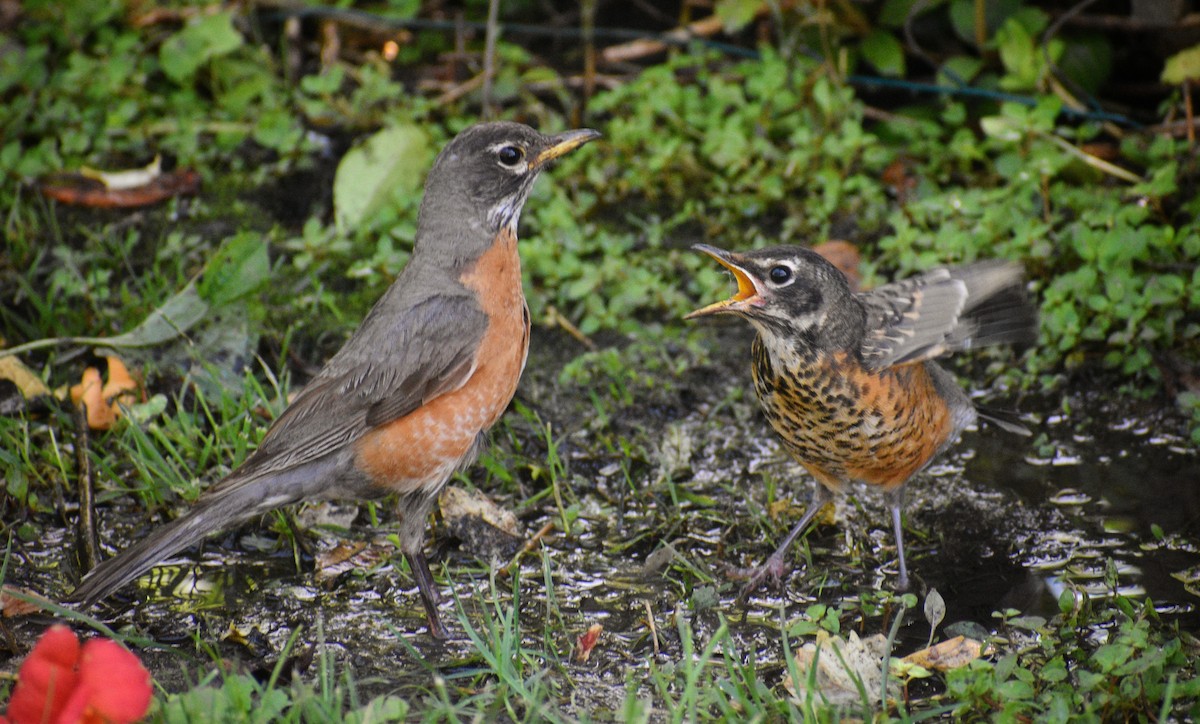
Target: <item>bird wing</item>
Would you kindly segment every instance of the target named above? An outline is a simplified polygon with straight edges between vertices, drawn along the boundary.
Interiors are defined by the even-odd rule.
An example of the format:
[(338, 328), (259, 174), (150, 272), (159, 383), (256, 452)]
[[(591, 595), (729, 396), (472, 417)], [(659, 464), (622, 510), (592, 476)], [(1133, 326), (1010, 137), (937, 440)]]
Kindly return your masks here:
[[(371, 429), (404, 417), (424, 403), (461, 387), (470, 377), (477, 363), (476, 354), (487, 325), (487, 316), (472, 297), (465, 294), (437, 294), (408, 305), (378, 305), (352, 339), (297, 396), (269, 430), (257, 450), (234, 475), (239, 478), (256, 477), (311, 462), (356, 441)], [(403, 313), (388, 313), (392, 308)]]
[(1000, 261), (987, 261), (951, 268), (937, 269), (915, 277), (885, 285), (857, 295), (866, 312), (866, 332), (861, 349), (863, 359), (870, 367), (879, 368), (931, 359), (972, 347), (1013, 342), (1032, 342), (1035, 334), (1036, 314), (1023, 289), (1022, 270), (1019, 265)]

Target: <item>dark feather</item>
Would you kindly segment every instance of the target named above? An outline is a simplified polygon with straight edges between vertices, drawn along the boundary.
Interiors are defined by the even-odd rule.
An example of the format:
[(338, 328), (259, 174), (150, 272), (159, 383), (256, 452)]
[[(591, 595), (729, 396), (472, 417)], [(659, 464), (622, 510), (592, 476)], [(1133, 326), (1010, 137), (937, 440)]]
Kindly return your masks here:
[(1031, 342), (1035, 336), (1036, 313), (1023, 289), (1022, 271), (1018, 265), (1003, 262), (987, 261), (953, 268), (939, 269), (856, 295), (867, 312), (866, 328), (868, 332), (861, 347), (864, 362), (875, 369), (931, 359), (972, 347), (1013, 342)]

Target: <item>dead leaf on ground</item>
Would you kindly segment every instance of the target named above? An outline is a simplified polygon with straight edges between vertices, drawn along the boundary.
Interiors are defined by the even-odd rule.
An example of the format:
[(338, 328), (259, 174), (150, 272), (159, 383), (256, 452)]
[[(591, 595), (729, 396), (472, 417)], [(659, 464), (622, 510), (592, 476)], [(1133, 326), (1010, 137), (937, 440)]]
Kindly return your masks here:
[(916, 651), (904, 657), (903, 661), (920, 666), (926, 669), (940, 671), (947, 671), (965, 666), (975, 659), (981, 656), (983, 646), (981, 642), (970, 639), (960, 635), (927, 648)]
[(6, 618), (28, 615), (42, 611), (43, 607), (12, 595), (14, 593), (40, 600), (46, 600), (42, 596), (27, 589), (23, 589), (10, 586), (1, 586), (0, 591), (0, 613)]
[[(861, 704), (865, 697), (867, 702), (876, 703), (881, 699), (884, 659), (888, 656), (887, 639), (880, 633), (861, 640), (853, 630), (846, 639), (822, 631), (817, 633), (817, 641), (805, 644), (794, 654), (800, 681), (795, 683), (789, 675), (785, 676), (783, 686), (793, 697), (802, 702), (813, 696), (832, 705)], [(815, 686), (813, 690), (808, 689), (811, 678)], [(860, 693), (859, 682), (865, 691)]]
[(164, 174), (161, 170), (161, 159), (157, 158), (144, 168), (113, 171), (100, 170), (84, 167), (77, 173), (59, 173), (50, 175), (40, 180), (39, 187), (42, 194), (61, 203), (98, 208), (136, 208), (151, 205), (176, 196), (193, 195), (199, 191), (200, 177), (196, 171), (189, 169), (178, 169)]
[(50, 391), (39, 377), (38, 377), (16, 357), (11, 356), (0, 358), (0, 379), (6, 379), (12, 381), (25, 399), (28, 400), (41, 395), (49, 395)]
[(603, 626), (598, 623), (591, 625), (586, 632), (579, 637), (577, 641), (577, 646), (576, 661), (579, 663), (586, 663), (599, 640), (600, 635), (603, 631)]
[(369, 569), (386, 559), (394, 552), (394, 547), (389, 544), (368, 543), (359, 541), (341, 541), (335, 545), (323, 548), (316, 554), (316, 570), (314, 575), (316, 582), (323, 584), (331, 581), (352, 570)]
[(481, 492), (469, 492), (457, 486), (448, 486), (440, 497), (440, 510), (450, 532), (462, 541), (465, 549), (482, 558), (498, 557), (505, 558), (512, 556), (521, 546), (525, 539), (515, 515), (511, 512), (497, 505)]
[(107, 383), (102, 382), (99, 370), (94, 367), (89, 367), (84, 370), (81, 381), (69, 389), (70, 400), (77, 405), (86, 404), (88, 427), (94, 430), (106, 430), (111, 428), (124, 413), (122, 407), (129, 407), (137, 403), (138, 384), (118, 357), (107, 357), (109, 378)]

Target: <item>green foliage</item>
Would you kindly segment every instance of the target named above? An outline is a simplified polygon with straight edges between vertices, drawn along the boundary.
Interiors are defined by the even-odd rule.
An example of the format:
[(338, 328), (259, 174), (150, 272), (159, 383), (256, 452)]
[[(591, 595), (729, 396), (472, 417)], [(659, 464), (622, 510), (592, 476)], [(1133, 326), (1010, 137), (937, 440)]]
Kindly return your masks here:
[(1194, 655), (1175, 632), (1160, 626), (1151, 601), (1136, 603), (1120, 596), (1109, 602), (1085, 600), (1077, 606), (1070, 591), (1065, 594), (1065, 613), (1051, 624), (1008, 622), (1015, 628), (1028, 624), (1034, 633), (1034, 645), (989, 661), (981, 659), (946, 675), (947, 696), (958, 703), (954, 714), (959, 717), (1010, 718), (1063, 721), (1072, 718), (1111, 720), (1150, 720), (1173, 713), (1200, 713), (1200, 680), (1196, 676)]
[(171, 724), (201, 721), (212, 721), (246, 723), (332, 721), (365, 724), (369, 722), (400, 722), (409, 720), (409, 704), (401, 697), (384, 695), (363, 703), (358, 703), (352, 679), (330, 686), (319, 686), (297, 679), (289, 686), (260, 682), (248, 674), (226, 675), (218, 684), (206, 682), (185, 692), (167, 697), (150, 716), (153, 721)]
[(850, 219), (867, 228), (877, 227), (886, 202), (884, 186), (876, 179), (888, 156), (862, 125), (861, 108), (848, 89), (820, 74), (815, 66), (794, 65), (767, 50), (762, 60), (724, 67), (703, 54), (685, 54), (594, 100), (593, 109), (607, 114), (603, 152), (588, 150), (563, 162), (548, 198), (534, 198), (526, 215), (525, 263), (533, 285), (535, 310), (550, 302), (588, 333), (605, 328), (631, 332), (673, 321), (695, 303), (691, 293), (714, 294), (725, 287), (724, 275), (691, 252), (680, 253), (679, 247), (706, 240), (742, 248), (771, 241), (799, 242), (828, 232), (833, 224)]
[[(1166, 138), (1126, 143), (1125, 152), (1146, 168), (1146, 181), (1130, 186), (1104, 178), (1061, 142), (1055, 123), (1059, 103), (1050, 99), (1032, 108), (1005, 103), (999, 114), (981, 119), (986, 138), (977, 140), (953, 124), (967, 120), (962, 112), (945, 114), (947, 125), (892, 123), (883, 132), (908, 142), (915, 160), (916, 198), (891, 214), (891, 231), (878, 241), (884, 255), (879, 263), (912, 270), (986, 255), (1011, 257), (1025, 262), (1032, 275), (1041, 279), (1042, 335), (1032, 370), (1073, 368), (1093, 359), (1140, 385), (1159, 379), (1154, 350), (1180, 350), (1193, 360), (1200, 351), (1200, 329), (1194, 284), (1200, 253), (1200, 228), (1177, 195), (1182, 143)], [(974, 173), (969, 186), (956, 182), (959, 170), (990, 160), (994, 175)], [(1177, 217), (1164, 212), (1171, 206), (1180, 209)], [(1077, 131), (1086, 138), (1091, 128)]]

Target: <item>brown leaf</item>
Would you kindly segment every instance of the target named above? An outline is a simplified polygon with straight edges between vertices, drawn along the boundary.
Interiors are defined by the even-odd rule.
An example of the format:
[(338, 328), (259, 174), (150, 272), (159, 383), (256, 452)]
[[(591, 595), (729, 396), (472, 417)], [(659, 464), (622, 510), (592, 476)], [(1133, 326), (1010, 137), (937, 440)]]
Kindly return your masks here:
[(861, 257), (856, 247), (849, 242), (842, 240), (830, 240), (814, 246), (812, 250), (823, 257), (841, 271), (854, 291), (858, 291), (861, 284), (861, 276), (859, 269)]
[(930, 670), (945, 671), (965, 666), (981, 655), (983, 646), (981, 642), (966, 638), (960, 635), (930, 647), (916, 651), (906, 656), (903, 660)]
[[(878, 702), (883, 685), (882, 666), (888, 653), (886, 637), (879, 634), (861, 640), (853, 630), (846, 639), (820, 631), (815, 642), (806, 644), (796, 651), (795, 659), (799, 676), (799, 682), (793, 681), (790, 675), (784, 676), (783, 687), (794, 697), (803, 702), (811, 696), (827, 701), (832, 704), (856, 704), (862, 701), (859, 684), (863, 686), (869, 701)], [(814, 681), (815, 689), (810, 691), (808, 687), (810, 678)], [(815, 666), (815, 676), (811, 678), (809, 673)]]
[(175, 196), (194, 195), (199, 191), (200, 175), (192, 169), (179, 169), (162, 175), (143, 185), (131, 188), (108, 188), (100, 181), (77, 174), (57, 174), (42, 180), (39, 187), (43, 195), (65, 204), (85, 206), (96, 208), (136, 208), (151, 205)]
[(22, 589), (10, 586), (2, 586), (0, 590), (0, 613), (6, 618), (27, 615), (41, 611), (42, 607), (30, 602), (11, 596), (10, 592), (45, 600), (42, 596), (27, 589)]

